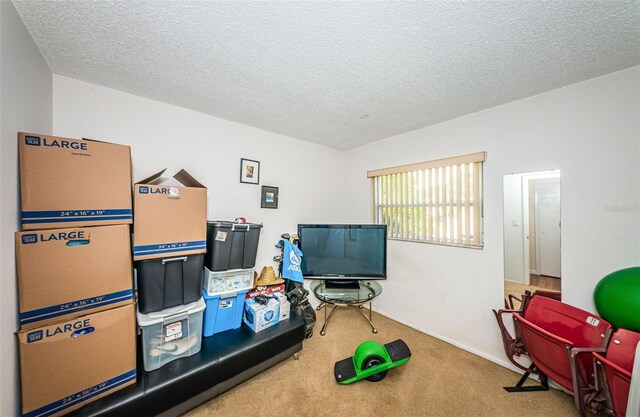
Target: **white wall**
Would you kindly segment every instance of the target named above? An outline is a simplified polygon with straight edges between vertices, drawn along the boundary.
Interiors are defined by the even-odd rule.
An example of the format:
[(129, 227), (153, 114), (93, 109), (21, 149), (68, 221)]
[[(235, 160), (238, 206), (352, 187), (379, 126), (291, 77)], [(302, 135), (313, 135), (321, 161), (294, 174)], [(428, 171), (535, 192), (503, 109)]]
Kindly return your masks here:
[[(295, 232), (298, 222), (339, 222), (341, 213), (341, 151), (220, 119), (207, 115), (54, 74), (54, 135), (73, 137), (85, 137), (131, 145), (132, 151), (134, 181), (142, 179), (166, 167), (171, 176), (182, 167), (208, 187), (208, 219), (213, 220), (232, 220), (239, 215), (251, 222), (264, 224), (256, 267), (267, 265), (276, 266), (271, 258), (279, 252), (274, 246), (282, 232)], [(241, 157), (260, 161), (260, 185), (279, 186), (279, 206), (277, 210), (260, 208), (260, 186), (239, 183)]]
[(502, 181), (505, 174), (560, 169), (562, 173), (562, 277), (563, 301), (592, 311), (592, 292), (595, 285), (605, 274), (617, 269), (640, 264), (640, 256), (640, 67), (625, 70), (469, 115), (347, 151), (344, 162), (345, 171), (344, 222), (370, 222), (370, 186), (366, 176), (366, 170), (481, 151), (489, 152), (484, 171), (485, 249), (477, 250), (395, 241), (389, 243), (389, 278), (377, 306), (378, 310), (403, 322), (498, 362), (506, 363), (497, 326), (490, 309), (503, 306), (503, 220)]
[[(504, 221), (503, 225), (504, 235), (504, 279), (523, 284), (527, 283), (525, 278), (524, 271), (523, 225), (522, 188), (522, 175), (516, 174), (504, 176)], [(516, 221), (517, 225), (513, 223)]]
[(0, 299), (0, 367), (4, 375), (0, 378), (0, 416), (19, 416), (19, 386), (17, 348), (14, 332), (18, 329), (17, 285), (14, 255), (14, 234), (19, 228), (19, 199), (18, 176), (17, 131), (50, 133), (52, 126), (52, 75), (47, 65), (16, 12), (12, 3), (8, 1), (0, 1), (0, 183)]

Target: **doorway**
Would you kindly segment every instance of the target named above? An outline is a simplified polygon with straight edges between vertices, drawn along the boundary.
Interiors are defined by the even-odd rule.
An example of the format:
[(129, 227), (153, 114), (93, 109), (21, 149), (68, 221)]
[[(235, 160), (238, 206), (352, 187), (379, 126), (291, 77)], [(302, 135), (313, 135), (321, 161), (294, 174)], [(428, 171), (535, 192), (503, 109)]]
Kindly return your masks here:
[(511, 294), (518, 298), (527, 290), (533, 292), (539, 289), (557, 291), (561, 291), (561, 192), (559, 171), (540, 172), (505, 175), (504, 180), (504, 264), (505, 298)]

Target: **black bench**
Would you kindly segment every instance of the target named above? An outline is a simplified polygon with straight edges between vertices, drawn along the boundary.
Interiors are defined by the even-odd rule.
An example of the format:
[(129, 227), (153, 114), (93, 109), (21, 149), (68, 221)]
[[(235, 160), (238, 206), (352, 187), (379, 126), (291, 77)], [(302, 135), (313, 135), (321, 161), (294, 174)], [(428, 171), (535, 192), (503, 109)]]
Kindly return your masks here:
[(123, 389), (111, 395), (86, 405), (69, 415), (74, 416), (176, 416), (202, 404), (292, 355), (302, 349), (305, 332), (304, 320), (299, 316), (292, 314), (290, 319), (257, 333), (243, 326), (238, 329), (228, 331), (203, 339), (201, 351), (196, 355), (171, 362), (159, 369), (148, 373), (143, 370), (140, 349), (138, 356), (138, 372), (136, 384)]

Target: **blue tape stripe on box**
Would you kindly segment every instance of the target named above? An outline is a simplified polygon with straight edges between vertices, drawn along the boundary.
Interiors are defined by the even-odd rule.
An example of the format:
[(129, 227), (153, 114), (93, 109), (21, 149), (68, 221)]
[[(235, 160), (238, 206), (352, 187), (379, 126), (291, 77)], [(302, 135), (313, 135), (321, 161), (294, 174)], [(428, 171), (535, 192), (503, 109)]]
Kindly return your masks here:
[(39, 321), (47, 319), (54, 318), (67, 315), (73, 313), (78, 313), (82, 311), (103, 306), (125, 301), (132, 300), (134, 296), (127, 296), (117, 299), (111, 300), (107, 302), (97, 303), (90, 306), (75, 309), (72, 311), (64, 311), (53, 314), (49, 314), (45, 316), (40, 316), (38, 317), (21, 320), (21, 324), (28, 324)]
[(121, 375), (91, 387), (89, 387), (50, 404), (39, 408), (23, 415), (25, 417), (45, 417), (57, 413), (95, 396), (114, 389), (136, 378), (136, 369), (134, 369)]
[(202, 240), (203, 241), (182, 242), (150, 245), (134, 246), (133, 251), (135, 255), (158, 254), (174, 252), (195, 250), (202, 249), (206, 249), (206, 241)]
[(183, 248), (169, 249), (150, 251), (142, 251), (134, 252), (134, 256), (139, 256), (161, 254), (180, 252), (191, 251), (201, 249), (206, 249), (206, 245), (201, 247), (191, 247)]
[(45, 316), (40, 316), (32, 318), (21, 320), (21, 325), (28, 324), (44, 320), (63, 316), (74, 313), (78, 313), (87, 310), (108, 305), (130, 300), (134, 299), (132, 295), (127, 296), (105, 302), (98, 303), (88, 306), (75, 309), (72, 311), (63, 311), (56, 313), (52, 313)]
[(202, 241), (179, 242), (158, 244), (134, 246), (134, 250), (152, 250), (159, 249), (187, 247), (196, 246), (206, 245), (206, 240), (201, 240)]
[(122, 216), (107, 216), (74, 218), (72, 217), (60, 218), (38, 219), (23, 219), (22, 222), (24, 224), (30, 224), (53, 223), (73, 222), (92, 221), (97, 221), (120, 220), (131, 220), (133, 216), (129, 215), (129, 216), (124, 215)]
[(127, 215), (132, 216), (132, 209), (90, 209), (88, 210), (66, 210), (44, 211), (22, 211), (22, 219), (41, 218), (64, 218), (69, 217), (73, 218), (82, 217), (116, 216)]
[(73, 313), (87, 309), (119, 302), (133, 298), (133, 289), (125, 290), (103, 295), (80, 300), (71, 301), (66, 303), (42, 308), (25, 312), (20, 314), (20, 323), (24, 324), (45, 319)]

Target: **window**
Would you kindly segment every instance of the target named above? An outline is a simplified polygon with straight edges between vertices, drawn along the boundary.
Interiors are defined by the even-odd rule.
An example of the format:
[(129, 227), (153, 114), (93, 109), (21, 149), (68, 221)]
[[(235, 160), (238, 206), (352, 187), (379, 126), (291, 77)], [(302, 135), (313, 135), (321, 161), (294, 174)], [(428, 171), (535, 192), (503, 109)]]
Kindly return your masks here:
[(373, 196), (373, 222), (388, 225), (388, 238), (392, 239), (479, 248), (483, 247), (482, 226), (483, 215), (482, 198), (482, 179), (483, 163), (486, 159), (486, 152), (478, 153), (370, 171), (367, 177), (372, 178)]

